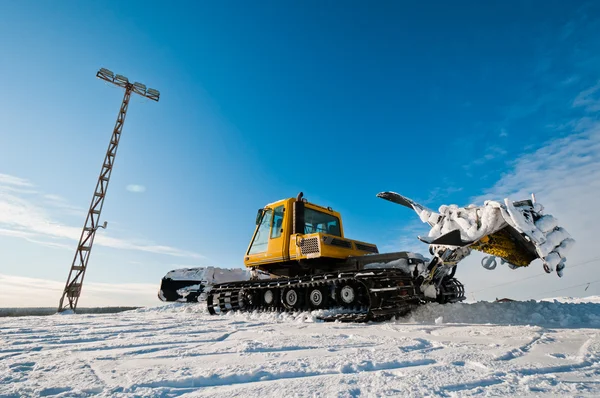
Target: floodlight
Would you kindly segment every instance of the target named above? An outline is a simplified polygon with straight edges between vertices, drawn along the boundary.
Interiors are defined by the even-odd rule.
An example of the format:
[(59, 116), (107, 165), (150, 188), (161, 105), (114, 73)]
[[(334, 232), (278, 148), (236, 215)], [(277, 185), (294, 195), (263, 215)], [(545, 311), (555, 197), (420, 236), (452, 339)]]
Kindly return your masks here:
[(158, 102), (160, 94), (158, 90), (152, 89), (148, 89), (145, 96), (150, 99)]
[(115, 78), (116, 81), (121, 83), (125, 83), (125, 84), (129, 83), (128, 78), (122, 75), (117, 74)]
[(116, 75), (111, 71), (105, 68), (100, 68), (96, 76), (101, 79), (109, 82), (126, 89), (130, 92), (133, 92), (150, 99), (158, 102), (160, 95), (160, 91), (153, 89), (149, 89), (143, 84), (139, 82), (130, 83), (127, 77), (119, 74)]
[(145, 85), (138, 82), (136, 82), (132, 85), (137, 89), (143, 94), (147, 93), (146, 92), (146, 87)]
[(104, 76), (111, 78), (109, 79), (114, 79), (114, 73), (111, 71), (105, 68), (101, 68), (99, 72), (101, 74), (106, 75)]

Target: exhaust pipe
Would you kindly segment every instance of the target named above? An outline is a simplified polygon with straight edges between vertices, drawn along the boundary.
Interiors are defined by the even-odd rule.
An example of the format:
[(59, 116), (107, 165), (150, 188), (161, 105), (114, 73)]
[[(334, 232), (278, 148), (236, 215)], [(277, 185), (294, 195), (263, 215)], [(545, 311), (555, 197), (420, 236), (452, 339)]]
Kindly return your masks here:
[(292, 234), (304, 234), (305, 228), (304, 205), (303, 196), (303, 192), (299, 192), (296, 198), (296, 200), (293, 204), (293, 227)]

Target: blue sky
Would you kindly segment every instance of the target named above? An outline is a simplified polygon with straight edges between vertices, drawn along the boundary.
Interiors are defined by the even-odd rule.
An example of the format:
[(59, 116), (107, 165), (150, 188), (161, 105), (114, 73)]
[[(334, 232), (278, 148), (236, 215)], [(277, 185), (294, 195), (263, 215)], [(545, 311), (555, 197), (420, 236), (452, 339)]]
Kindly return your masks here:
[[(93, 77), (101, 66), (162, 91), (160, 103), (133, 97), (102, 217), (110, 223), (92, 254), (85, 284), (124, 283), (151, 286), (150, 295), (137, 303), (154, 303), (155, 285), (166, 272), (176, 267), (209, 265), (239, 267), (253, 229), (256, 208), (304, 190), (307, 199), (342, 211), (347, 236), (376, 243), (382, 251), (427, 250), (414, 237), (426, 230), (410, 211), (375, 198), (379, 191), (394, 190), (430, 206), (523, 196), (533, 190), (580, 243), (568, 263), (577, 264), (597, 257), (594, 251), (597, 210), (581, 211), (600, 197), (597, 121), (600, 61), (600, 5), (593, 2), (352, 2), (179, 2), (175, 5), (157, 2), (20, 2), (0, 3), (0, 176), (0, 273), (6, 277), (36, 278), (64, 283), (123, 93)], [(576, 268), (561, 281), (553, 275), (535, 279), (537, 292), (525, 283), (481, 294), (476, 299), (535, 294), (600, 279), (594, 264)], [(541, 266), (519, 271), (484, 271), (473, 258), (456, 276), (479, 288), (541, 273)], [(48, 295), (43, 304), (56, 305), (61, 292)], [(600, 284), (594, 284), (584, 294), (600, 294)], [(129, 185), (143, 186), (143, 193), (126, 190)], [(561, 293), (580, 296), (580, 287)]]

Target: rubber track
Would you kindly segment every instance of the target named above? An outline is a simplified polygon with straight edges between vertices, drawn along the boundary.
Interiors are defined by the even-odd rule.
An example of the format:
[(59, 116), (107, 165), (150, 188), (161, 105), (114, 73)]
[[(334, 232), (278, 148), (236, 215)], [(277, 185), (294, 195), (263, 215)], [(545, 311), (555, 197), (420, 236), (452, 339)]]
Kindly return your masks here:
[[(214, 285), (207, 297), (208, 310), (212, 315), (232, 311), (301, 311), (345, 307), (343, 312), (331, 315), (324, 315), (319, 318), (326, 321), (359, 322), (376, 321), (388, 319), (394, 316), (404, 315), (423, 301), (423, 297), (418, 290), (413, 277), (397, 269), (369, 269), (358, 271), (322, 274), (295, 278), (284, 278), (226, 283)], [(349, 283), (358, 294), (358, 298), (352, 306), (344, 305), (339, 296), (340, 288)], [(321, 288), (326, 300), (320, 308), (311, 307), (307, 296), (308, 289)], [(296, 289), (299, 299), (295, 306), (285, 306), (280, 297), (289, 289)], [(274, 304), (268, 305), (263, 301), (264, 291), (271, 289), (274, 294)], [(336, 295), (331, 295), (332, 290)]]

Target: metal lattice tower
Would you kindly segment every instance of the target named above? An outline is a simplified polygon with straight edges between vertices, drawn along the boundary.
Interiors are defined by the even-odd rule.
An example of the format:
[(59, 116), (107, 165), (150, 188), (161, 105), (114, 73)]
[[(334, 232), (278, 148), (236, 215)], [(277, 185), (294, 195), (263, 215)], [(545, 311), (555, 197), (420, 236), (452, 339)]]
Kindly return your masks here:
[(69, 309), (75, 311), (80, 296), (84, 278), (96, 232), (98, 228), (106, 228), (107, 223), (100, 225), (100, 217), (115, 159), (131, 95), (135, 93), (155, 101), (159, 100), (160, 93), (154, 89), (146, 89), (146, 86), (140, 83), (129, 83), (127, 78), (121, 75), (115, 75), (109, 70), (102, 68), (97, 72), (96, 77), (126, 89), (121, 106), (99, 177), (96, 186), (93, 197), (79, 241), (74, 258), (62, 296), (59, 304), (58, 313)]

